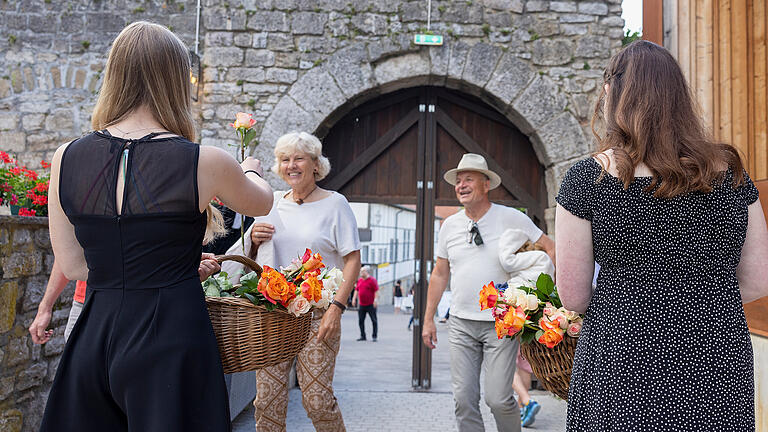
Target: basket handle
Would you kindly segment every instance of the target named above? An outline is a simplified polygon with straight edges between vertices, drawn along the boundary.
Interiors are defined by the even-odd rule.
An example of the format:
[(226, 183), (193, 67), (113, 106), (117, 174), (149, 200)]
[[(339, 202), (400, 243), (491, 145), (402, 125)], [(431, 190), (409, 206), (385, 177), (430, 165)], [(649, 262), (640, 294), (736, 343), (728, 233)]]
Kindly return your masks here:
[(247, 257), (239, 255), (218, 255), (214, 257), (220, 265), (223, 261), (235, 261), (240, 263), (256, 272), (257, 276), (260, 277), (263, 270), (259, 264)]

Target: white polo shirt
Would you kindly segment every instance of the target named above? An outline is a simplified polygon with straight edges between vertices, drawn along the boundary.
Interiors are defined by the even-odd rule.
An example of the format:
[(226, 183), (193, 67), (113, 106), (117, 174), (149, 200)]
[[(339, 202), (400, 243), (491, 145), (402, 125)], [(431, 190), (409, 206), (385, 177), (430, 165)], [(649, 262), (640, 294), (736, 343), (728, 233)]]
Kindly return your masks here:
[(439, 230), (437, 257), (448, 259), (450, 266), (450, 284), (452, 295), (450, 314), (465, 319), (484, 321), (494, 321), (490, 310), (480, 311), (479, 300), (479, 293), (483, 286), (492, 281), (496, 283), (505, 283), (508, 277), (499, 260), (499, 238), (506, 229), (515, 228), (524, 231), (531, 242), (537, 241), (543, 233), (527, 215), (513, 208), (492, 203), (491, 207), (481, 219), (477, 221), (479, 231), (484, 243), (478, 247), (474, 242), (468, 243), (468, 233), (472, 223), (463, 210), (447, 218)]

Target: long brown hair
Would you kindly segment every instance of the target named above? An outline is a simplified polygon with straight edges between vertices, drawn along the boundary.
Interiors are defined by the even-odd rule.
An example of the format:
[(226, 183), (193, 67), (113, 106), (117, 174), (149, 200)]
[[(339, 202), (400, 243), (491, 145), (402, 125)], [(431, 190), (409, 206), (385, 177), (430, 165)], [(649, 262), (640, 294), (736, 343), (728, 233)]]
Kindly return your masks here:
[[(699, 117), (687, 83), (677, 62), (667, 50), (651, 42), (640, 40), (632, 43), (611, 58), (605, 72), (604, 81), (608, 86), (608, 91), (603, 87), (592, 120), (592, 130), (598, 142), (598, 152), (612, 150), (619, 178), (626, 189), (634, 178), (635, 168), (643, 162), (652, 172), (652, 180), (646, 191), (657, 197), (670, 198), (693, 191), (710, 192), (714, 184), (723, 179), (723, 167), (728, 166), (734, 173), (734, 186), (743, 183), (743, 165), (737, 150), (730, 145), (714, 141)], [(600, 120), (604, 129), (603, 137), (596, 130), (595, 125)]]
[[(195, 126), (192, 113), (189, 88), (190, 62), (188, 51), (183, 42), (168, 29), (160, 25), (144, 21), (138, 21), (126, 26), (114, 40), (106, 64), (104, 78), (92, 116), (92, 126), (94, 130), (100, 130), (119, 122), (143, 105), (149, 109), (153, 116), (166, 130), (195, 142)], [(206, 210), (207, 224), (204, 242), (208, 242), (226, 233), (221, 212), (209, 204)]]

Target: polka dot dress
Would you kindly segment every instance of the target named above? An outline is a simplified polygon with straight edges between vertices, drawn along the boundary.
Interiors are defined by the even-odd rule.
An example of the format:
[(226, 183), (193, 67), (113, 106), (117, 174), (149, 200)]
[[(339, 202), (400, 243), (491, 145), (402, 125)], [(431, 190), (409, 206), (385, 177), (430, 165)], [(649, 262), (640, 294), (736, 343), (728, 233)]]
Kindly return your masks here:
[(607, 173), (600, 179), (601, 167), (595, 159), (590, 158), (575, 164), (567, 173), (556, 200), (559, 204), (574, 215), (591, 221), (595, 259), (601, 266), (596, 288), (587, 310), (583, 330), (577, 346), (568, 402), (567, 431), (581, 432), (596, 431), (707, 431), (730, 432), (754, 431), (754, 389), (752, 348), (735, 273), (744, 241), (748, 222), (747, 206), (757, 200), (759, 193), (749, 178), (740, 187), (732, 188), (732, 172), (727, 173), (725, 181), (710, 193), (691, 193), (668, 200), (655, 198), (642, 190), (651, 183), (651, 177), (637, 177), (625, 191), (620, 180)]

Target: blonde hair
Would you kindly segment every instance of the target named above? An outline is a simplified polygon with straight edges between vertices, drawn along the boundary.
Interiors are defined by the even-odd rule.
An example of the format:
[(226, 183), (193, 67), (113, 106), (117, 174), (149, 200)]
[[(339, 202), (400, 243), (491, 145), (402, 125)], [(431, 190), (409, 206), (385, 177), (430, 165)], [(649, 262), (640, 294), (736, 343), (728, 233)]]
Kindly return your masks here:
[[(160, 25), (144, 21), (138, 21), (126, 26), (114, 40), (107, 61), (103, 80), (92, 116), (92, 129), (101, 130), (121, 121), (143, 104), (164, 129), (195, 142), (195, 128), (191, 107), (189, 82), (190, 72), (190, 61), (188, 51), (183, 42), (168, 29)], [(205, 237), (206, 243), (226, 233), (221, 212), (209, 204), (206, 210), (207, 222)]]
[(518, 250), (516, 253), (532, 251), (546, 251), (542, 246), (537, 243), (535, 243), (530, 241), (526, 241)]
[(317, 163), (317, 169), (314, 175), (315, 181), (319, 181), (326, 177), (331, 169), (331, 164), (327, 157), (322, 155), (322, 144), (318, 138), (306, 132), (291, 132), (282, 136), (277, 140), (274, 151), (275, 158), (275, 162), (272, 167), (272, 171), (280, 176), (280, 159), (284, 156), (294, 154), (300, 152), (308, 155)]

